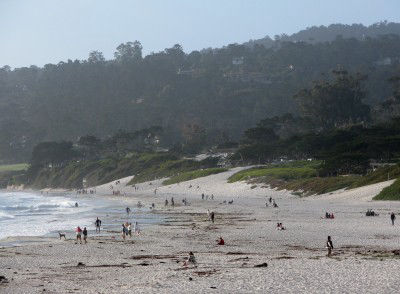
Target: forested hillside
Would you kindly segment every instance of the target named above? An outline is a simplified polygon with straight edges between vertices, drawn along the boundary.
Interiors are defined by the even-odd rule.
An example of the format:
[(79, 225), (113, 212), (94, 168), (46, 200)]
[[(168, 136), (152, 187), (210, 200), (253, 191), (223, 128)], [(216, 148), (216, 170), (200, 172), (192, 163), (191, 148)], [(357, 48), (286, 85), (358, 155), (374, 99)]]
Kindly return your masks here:
[(261, 39), (252, 40), (245, 44), (251, 46), (257, 44), (263, 45), (266, 47), (271, 47), (275, 45), (275, 41), (305, 42), (310, 43), (328, 42), (334, 40), (339, 36), (342, 38), (354, 38), (360, 40), (362, 40), (368, 37), (377, 37), (381, 35), (393, 34), (400, 35), (400, 24), (384, 21), (383, 22), (379, 22), (369, 26), (365, 26), (361, 24), (354, 24), (350, 25), (340, 24), (332, 24), (328, 26), (313, 26), (300, 31), (291, 35), (283, 34), (274, 36), (274, 41), (269, 35)]
[[(329, 42), (293, 42), (282, 37), (268, 47), (257, 45), (251, 46), (234, 44), (218, 49), (207, 49), (186, 54), (179, 44), (163, 51), (143, 56), (140, 41), (128, 42), (117, 46), (114, 60), (105, 60), (101, 52), (91, 51), (87, 60), (70, 60), (56, 64), (48, 64), (41, 68), (35, 66), (13, 69), (5, 66), (0, 69), (0, 162), (22, 161), (29, 158), (34, 144), (45, 141), (70, 140), (76, 142), (80, 136), (93, 135), (105, 139), (120, 130), (133, 131), (160, 125), (164, 132), (162, 145), (170, 146), (178, 142), (185, 142), (195, 137), (210, 144), (216, 144), (239, 139), (245, 130), (254, 126), (262, 119), (287, 113), (298, 114), (298, 105), (293, 96), (304, 88), (310, 87), (313, 80), (319, 80), (334, 69), (345, 69), (351, 73), (359, 72), (367, 76), (365, 103), (375, 105), (390, 97), (392, 89), (388, 80), (394, 76), (399, 66), (400, 54), (400, 36), (393, 34), (379, 35), (386, 32), (397, 33), (399, 24), (379, 24), (373, 38), (366, 37), (363, 27), (351, 27), (360, 34), (364, 34), (363, 38), (345, 38), (341, 37), (324, 39), (320, 37), (321, 29), (312, 28), (299, 32), (300, 39), (309, 38)], [(322, 29), (324, 35), (337, 35), (336, 25)]]

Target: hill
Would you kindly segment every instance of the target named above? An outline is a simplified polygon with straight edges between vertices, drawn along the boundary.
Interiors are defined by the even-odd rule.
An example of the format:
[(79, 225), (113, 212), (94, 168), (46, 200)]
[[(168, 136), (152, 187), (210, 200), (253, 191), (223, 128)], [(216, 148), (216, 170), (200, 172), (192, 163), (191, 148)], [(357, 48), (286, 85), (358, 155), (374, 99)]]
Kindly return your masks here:
[[(361, 72), (369, 77), (366, 87), (367, 92), (365, 102), (371, 105), (378, 104), (390, 96), (392, 91), (388, 79), (394, 75), (398, 67), (400, 55), (400, 36), (391, 34), (372, 38), (356, 39), (337, 38), (332, 41), (315, 43), (279, 41), (279, 46), (273, 49), (262, 46), (249, 46), (234, 44), (219, 49), (196, 51), (186, 54), (180, 45), (143, 57), (141, 42), (128, 42), (117, 46), (114, 60), (105, 60), (101, 52), (91, 51), (87, 60), (70, 60), (56, 64), (48, 64), (41, 68), (35, 66), (12, 69), (6, 66), (0, 69), (0, 162), (24, 162), (29, 159), (33, 146), (40, 142), (47, 141), (69, 140), (75, 143), (81, 136), (92, 135), (106, 139), (119, 130), (135, 131), (156, 125), (162, 127), (165, 139), (161, 142), (161, 146), (170, 147), (178, 143), (193, 141), (195, 146), (218, 144), (239, 140), (244, 131), (266, 117), (278, 116), (288, 112), (297, 115), (298, 105), (292, 96), (333, 69), (345, 67), (349, 72)], [(369, 29), (378, 32), (393, 32), (399, 24), (380, 24)], [(314, 28), (297, 33), (301, 36), (312, 35)], [(334, 35), (331, 25), (326, 32), (320, 29), (322, 35)], [(361, 35), (364, 27), (350, 27)]]
[(332, 24), (328, 26), (313, 26), (300, 31), (291, 35), (283, 34), (274, 36), (273, 40), (269, 35), (261, 39), (252, 40), (244, 44), (249, 46), (253, 46), (256, 44), (265, 46), (266, 48), (275, 46), (277, 45), (275, 41), (296, 42), (305, 42), (313, 44), (323, 42), (330, 42), (334, 40), (338, 37), (343, 38), (354, 38), (359, 40), (363, 40), (367, 38), (375, 38), (379, 36), (391, 34), (400, 35), (400, 24), (391, 22), (383, 21), (367, 26), (360, 24), (344, 25), (346, 24)]

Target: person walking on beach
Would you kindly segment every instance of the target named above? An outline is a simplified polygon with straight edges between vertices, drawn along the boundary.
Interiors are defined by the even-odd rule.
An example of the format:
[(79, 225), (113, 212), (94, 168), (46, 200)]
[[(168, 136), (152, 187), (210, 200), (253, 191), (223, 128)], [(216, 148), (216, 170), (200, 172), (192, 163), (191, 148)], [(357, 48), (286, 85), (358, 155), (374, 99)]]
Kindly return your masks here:
[(215, 217), (215, 213), (213, 212), (210, 213), (210, 218), (212, 222), (213, 223), (214, 223)]
[(82, 233), (83, 233), (83, 235), (84, 243), (87, 244), (87, 240), (88, 232), (85, 226)]
[(269, 202), (271, 205), (272, 201), (272, 197), (269, 197)]
[(128, 215), (130, 214), (131, 210), (129, 207), (126, 207), (126, 211)]
[(169, 200), (165, 199), (165, 206), (168, 206), (168, 201)]
[(96, 221), (95, 222), (96, 229), (96, 233), (99, 232), (100, 234), (101, 220), (97, 217)]
[(333, 248), (333, 244), (331, 239), (331, 235), (330, 237), (329, 235), (326, 243), (326, 246), (328, 250), (328, 255), (326, 256), (330, 257), (332, 253)]
[(392, 224), (393, 226), (396, 218), (396, 217), (394, 213), (392, 212), (390, 217), (391, 219)]
[(175, 198), (171, 197), (171, 206), (174, 207), (174, 199)]
[(139, 222), (135, 222), (134, 231), (136, 235), (140, 235), (140, 229), (138, 223)]
[(75, 244), (79, 243), (77, 242), (79, 241), (81, 245), (82, 243), (81, 235), (82, 233), (82, 229), (78, 226), (76, 229), (76, 242)]
[(122, 223), (122, 237), (124, 241), (126, 237), (127, 230), (124, 223), (123, 225)]
[(127, 233), (131, 239), (132, 236), (132, 232), (131, 223), (129, 223), (127, 227)]

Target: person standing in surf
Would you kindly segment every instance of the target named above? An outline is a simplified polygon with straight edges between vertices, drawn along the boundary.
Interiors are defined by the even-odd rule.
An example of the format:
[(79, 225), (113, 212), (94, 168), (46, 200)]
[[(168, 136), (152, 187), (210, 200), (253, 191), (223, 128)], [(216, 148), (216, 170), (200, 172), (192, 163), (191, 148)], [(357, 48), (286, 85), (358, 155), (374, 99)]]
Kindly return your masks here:
[(97, 216), (97, 218), (95, 222), (96, 230), (96, 234), (97, 232), (100, 233), (101, 221)]

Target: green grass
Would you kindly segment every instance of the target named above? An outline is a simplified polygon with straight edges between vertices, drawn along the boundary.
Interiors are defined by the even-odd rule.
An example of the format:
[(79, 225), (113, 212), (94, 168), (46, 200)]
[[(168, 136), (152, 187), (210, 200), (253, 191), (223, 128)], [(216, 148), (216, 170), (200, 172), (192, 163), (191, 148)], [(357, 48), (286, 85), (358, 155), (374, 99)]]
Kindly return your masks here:
[(217, 174), (229, 170), (225, 168), (207, 168), (209, 169), (204, 169), (186, 172), (181, 173), (168, 179), (163, 182), (163, 185), (169, 185), (181, 182), (187, 181), (198, 178), (208, 176), (213, 174)]
[[(321, 163), (320, 161), (294, 161), (277, 165), (270, 165), (260, 168), (255, 168), (241, 171), (231, 176), (227, 182), (246, 181), (249, 183), (264, 183), (269, 185), (273, 188), (290, 190), (294, 191), (296, 195), (303, 196), (307, 196), (315, 194), (322, 194), (332, 192), (341, 189), (350, 189), (381, 182), (391, 179), (395, 179), (400, 177), (400, 165), (385, 166), (381, 167), (376, 170), (365, 175), (355, 175), (328, 177), (317, 177), (317, 170)], [(376, 200), (384, 199), (393, 200), (400, 200), (400, 183), (396, 183), (382, 191), (380, 195), (376, 196)], [(398, 192), (396, 189), (398, 186)]]
[(398, 165), (393, 165), (391, 166), (387, 166), (381, 167), (374, 171), (369, 173), (366, 175), (361, 177), (356, 181), (352, 184), (351, 184), (349, 188), (355, 188), (363, 186), (377, 183), (400, 177), (400, 166)]
[(20, 171), (27, 170), (29, 166), (27, 163), (22, 163), (18, 164), (14, 164), (4, 165), (0, 165), (0, 172), (18, 171)]
[(244, 170), (234, 174), (227, 179), (229, 183), (246, 180), (250, 180), (252, 179), (259, 178), (267, 180), (272, 179), (277, 179), (286, 181), (298, 179), (315, 177), (317, 174), (315, 168), (305, 167), (276, 167), (270, 168), (255, 168)]
[(374, 200), (400, 200), (400, 179), (397, 179), (393, 184), (385, 188), (377, 195), (372, 199)]
[(307, 196), (315, 194), (322, 194), (331, 192), (348, 187), (361, 178), (361, 176), (340, 176), (336, 177), (316, 177), (310, 178), (291, 181), (282, 184), (277, 187), (280, 189), (284, 189), (291, 190), (297, 192), (296, 196), (297, 195), (303, 196)]
[(270, 164), (265, 167), (272, 168), (280, 167), (287, 168), (302, 168), (300, 167), (316, 169), (322, 164), (322, 161), (318, 160), (307, 161), (305, 160), (298, 160), (294, 161), (290, 161), (278, 164)]
[(92, 186), (114, 181), (114, 180), (128, 176), (136, 175), (129, 184), (133, 184), (148, 181), (152, 181), (156, 179), (172, 177), (187, 172), (215, 167), (218, 161), (208, 159), (201, 161), (182, 159), (173, 154), (165, 152), (159, 153), (131, 153), (130, 156), (121, 158), (113, 157), (98, 160), (77, 162), (73, 161), (62, 167), (58, 167), (50, 168), (44, 167), (37, 170), (32, 170), (28, 178), (30, 187), (39, 189), (44, 187), (63, 188), (81, 188), (84, 177), (88, 186)]

